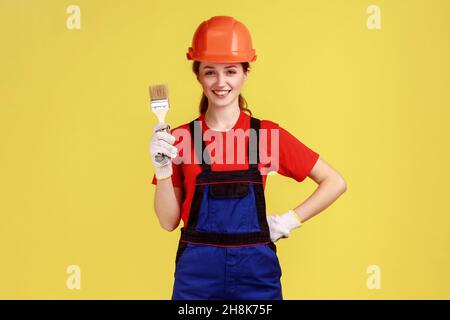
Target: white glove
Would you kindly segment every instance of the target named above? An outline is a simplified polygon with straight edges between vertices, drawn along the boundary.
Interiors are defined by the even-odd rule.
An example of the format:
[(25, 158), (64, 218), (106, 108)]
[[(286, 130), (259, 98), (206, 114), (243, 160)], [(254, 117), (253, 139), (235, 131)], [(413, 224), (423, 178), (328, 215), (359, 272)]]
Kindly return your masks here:
[(274, 242), (281, 238), (285, 238), (289, 237), (290, 233), (293, 229), (300, 228), (301, 224), (300, 220), (296, 214), (296, 213), (291, 210), (287, 211), (289, 212), (279, 215), (273, 215), (267, 216), (268, 225), (269, 225), (271, 241)]
[(170, 127), (165, 123), (159, 123), (153, 127), (153, 135), (150, 142), (150, 153), (152, 162), (155, 168), (155, 175), (158, 180), (167, 178), (171, 176), (173, 172), (172, 169), (172, 158), (176, 157), (178, 152), (177, 148), (172, 144), (176, 141), (175, 137), (166, 131)]

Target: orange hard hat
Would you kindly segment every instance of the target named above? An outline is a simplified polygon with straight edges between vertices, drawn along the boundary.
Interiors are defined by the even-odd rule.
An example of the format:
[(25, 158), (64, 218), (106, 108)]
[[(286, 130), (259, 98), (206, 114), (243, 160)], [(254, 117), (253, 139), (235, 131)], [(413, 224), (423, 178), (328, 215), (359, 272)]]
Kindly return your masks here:
[(194, 35), (192, 42), (192, 47), (189, 47), (187, 54), (187, 60), (214, 62), (219, 63), (251, 62), (256, 60), (256, 53), (252, 46), (251, 36), (245, 25), (229, 16), (215, 16), (207, 20), (202, 22), (198, 27)]

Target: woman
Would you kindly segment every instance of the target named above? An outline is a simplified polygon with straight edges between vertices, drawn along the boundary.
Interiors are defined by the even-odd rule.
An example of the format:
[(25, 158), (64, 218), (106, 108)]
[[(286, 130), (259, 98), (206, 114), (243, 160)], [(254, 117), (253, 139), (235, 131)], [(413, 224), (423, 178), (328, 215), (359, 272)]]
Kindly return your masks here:
[[(172, 299), (282, 299), (281, 272), (274, 242), (290, 235), (291, 231), (330, 205), (347, 189), (344, 179), (314, 152), (273, 121), (255, 119), (240, 92), (249, 75), (250, 69), (249, 63), (257, 59), (248, 30), (243, 24), (228, 16), (216, 16), (202, 23), (197, 29), (187, 55), (188, 59), (194, 61), (193, 70), (203, 89), (199, 118), (176, 128), (169, 133), (157, 131), (167, 125), (158, 123), (153, 129), (154, 133), (151, 144), (152, 161), (156, 172), (152, 183), (156, 184), (155, 210), (162, 228), (171, 231), (176, 229), (181, 218), (184, 222), (177, 253), (174, 289)], [(283, 214), (266, 216), (264, 189), (268, 171), (274, 171), (301, 182), (308, 176), (319, 184), (317, 190), (304, 202), (296, 208)], [(173, 161), (161, 167), (154, 157), (158, 152), (162, 152)], [(268, 161), (262, 161), (262, 154), (274, 156)], [(237, 141), (243, 142), (244, 148), (239, 148)]]

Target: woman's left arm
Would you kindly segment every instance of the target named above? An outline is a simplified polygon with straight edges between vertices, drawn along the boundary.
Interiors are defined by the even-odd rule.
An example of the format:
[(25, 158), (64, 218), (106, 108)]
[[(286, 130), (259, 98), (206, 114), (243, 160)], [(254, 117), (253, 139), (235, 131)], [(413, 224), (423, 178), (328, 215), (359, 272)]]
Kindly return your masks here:
[(293, 210), (297, 215), (302, 223), (310, 219), (328, 207), (342, 194), (347, 190), (347, 186), (343, 177), (333, 168), (327, 163), (323, 159), (319, 158), (310, 172), (308, 176), (312, 179), (319, 185), (313, 193), (303, 202)]

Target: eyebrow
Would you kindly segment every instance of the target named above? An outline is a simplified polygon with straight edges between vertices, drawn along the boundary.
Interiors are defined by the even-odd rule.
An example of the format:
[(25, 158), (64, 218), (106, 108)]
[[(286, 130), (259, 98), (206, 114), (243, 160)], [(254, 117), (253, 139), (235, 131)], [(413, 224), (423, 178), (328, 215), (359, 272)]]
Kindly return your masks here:
[[(237, 67), (237, 65), (228, 65), (230, 66), (226, 66), (225, 69), (235, 67)], [(204, 69), (211, 68), (209, 69), (214, 69), (214, 67), (210, 66), (205, 66)]]

